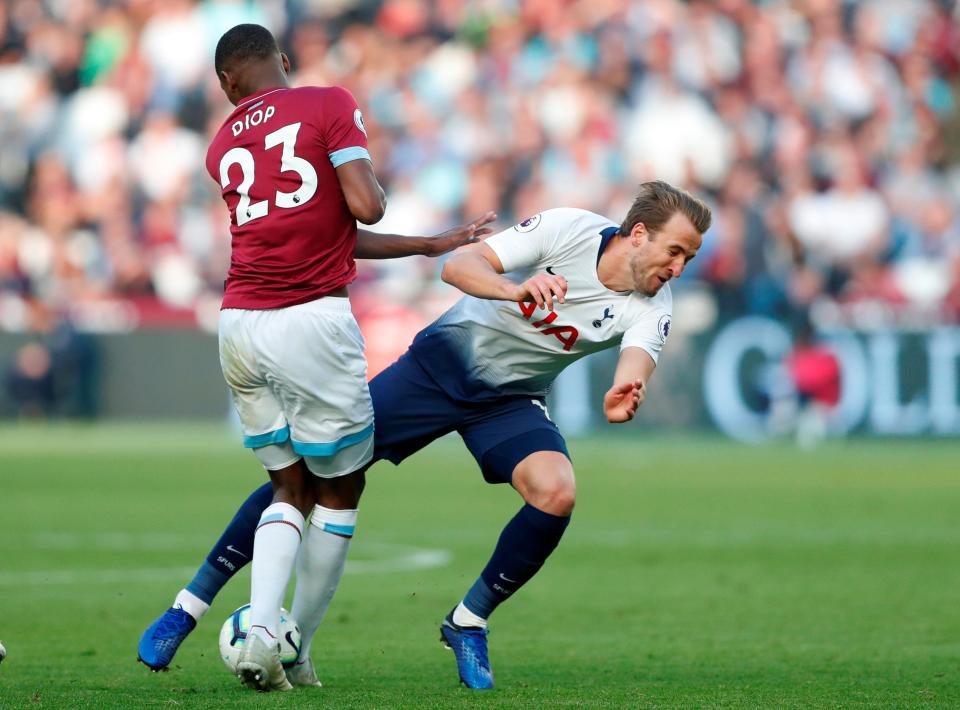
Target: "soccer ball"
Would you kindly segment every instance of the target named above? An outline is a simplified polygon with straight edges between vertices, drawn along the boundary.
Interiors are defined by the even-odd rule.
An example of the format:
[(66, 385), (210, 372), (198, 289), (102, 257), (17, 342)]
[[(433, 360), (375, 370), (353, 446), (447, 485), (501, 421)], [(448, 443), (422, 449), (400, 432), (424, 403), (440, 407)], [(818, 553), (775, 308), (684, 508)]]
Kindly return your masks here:
[[(235, 610), (224, 622), (219, 635), (219, 648), (221, 657), (231, 673), (236, 673), (240, 655), (250, 629), (250, 605), (246, 604)], [(280, 658), (284, 668), (290, 668), (295, 665), (301, 646), (301, 631), (286, 609), (281, 609), (279, 632)]]

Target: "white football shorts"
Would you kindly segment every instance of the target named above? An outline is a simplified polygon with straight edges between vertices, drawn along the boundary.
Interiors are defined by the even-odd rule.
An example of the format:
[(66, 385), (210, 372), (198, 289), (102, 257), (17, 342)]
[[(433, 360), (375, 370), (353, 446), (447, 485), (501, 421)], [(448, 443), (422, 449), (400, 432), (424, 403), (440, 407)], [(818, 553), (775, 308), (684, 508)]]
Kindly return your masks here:
[(328, 478), (348, 474), (369, 462), (373, 453), (373, 408), (367, 384), (363, 337), (351, 310), (349, 299), (342, 297), (326, 297), (302, 304), (274, 310), (223, 309), (219, 321), (219, 349), (222, 370), (240, 419), (245, 447), (252, 449), (266, 469), (275, 470), (289, 466), (301, 458), (315, 475)]

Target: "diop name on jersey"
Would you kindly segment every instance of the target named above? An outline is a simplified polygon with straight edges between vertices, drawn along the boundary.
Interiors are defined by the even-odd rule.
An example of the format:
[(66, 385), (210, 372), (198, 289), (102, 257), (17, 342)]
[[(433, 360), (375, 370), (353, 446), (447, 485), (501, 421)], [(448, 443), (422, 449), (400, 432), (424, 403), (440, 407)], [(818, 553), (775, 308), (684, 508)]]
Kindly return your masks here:
[(236, 121), (231, 125), (232, 134), (236, 137), (243, 131), (266, 122), (275, 114), (275, 106), (268, 106), (265, 110), (259, 108), (252, 112), (247, 113), (243, 118)]

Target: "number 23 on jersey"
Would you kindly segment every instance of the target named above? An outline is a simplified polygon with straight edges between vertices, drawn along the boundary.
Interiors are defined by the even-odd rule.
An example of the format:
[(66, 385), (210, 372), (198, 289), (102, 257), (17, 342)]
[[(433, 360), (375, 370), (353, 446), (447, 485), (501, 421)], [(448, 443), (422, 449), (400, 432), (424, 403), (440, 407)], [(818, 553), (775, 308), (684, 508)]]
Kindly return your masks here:
[[(318, 176), (315, 169), (310, 162), (295, 155), (295, 144), (302, 123), (296, 122), (282, 127), (264, 136), (264, 147), (265, 151), (282, 144), (280, 163), (282, 172), (294, 171), (300, 176), (301, 184), (294, 192), (275, 191), (273, 203), (277, 208), (288, 209), (301, 206), (313, 197), (317, 189)], [(230, 183), (229, 170), (234, 165), (239, 165), (242, 175), (236, 190), (240, 197), (235, 210), (236, 226), (241, 226), (251, 221), (266, 216), (270, 208), (269, 200), (251, 202), (250, 191), (256, 177), (256, 162), (251, 151), (242, 147), (234, 147), (224, 154), (219, 165), (220, 185), (225, 189)]]

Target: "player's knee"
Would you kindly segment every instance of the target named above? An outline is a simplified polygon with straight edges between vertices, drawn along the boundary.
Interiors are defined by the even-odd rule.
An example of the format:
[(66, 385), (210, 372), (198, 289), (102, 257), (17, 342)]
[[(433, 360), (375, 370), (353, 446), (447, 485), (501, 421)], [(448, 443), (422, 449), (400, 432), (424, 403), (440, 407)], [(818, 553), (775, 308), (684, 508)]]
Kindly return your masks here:
[(315, 479), (315, 498), (317, 503), (327, 508), (343, 510), (354, 509), (358, 507), (360, 498), (365, 486), (365, 468), (346, 476), (329, 479)]
[(312, 494), (306, 491), (288, 487), (278, 487), (274, 493), (274, 501), (286, 503), (296, 508), (300, 513), (306, 517), (312, 509), (314, 504), (314, 500)]
[(569, 479), (557, 484), (551, 492), (550, 501), (550, 509), (545, 511), (554, 515), (567, 517), (571, 515), (575, 506), (576, 498), (576, 488), (574, 480), (571, 476)]
[(274, 489), (274, 501), (286, 503), (298, 509), (303, 515), (307, 515), (312, 508), (314, 503), (313, 491), (306, 477), (294, 467), (271, 472)]
[(576, 503), (576, 485), (572, 473), (565, 473), (542, 476), (537, 485), (532, 490), (526, 502), (547, 513), (565, 517), (571, 515)]

